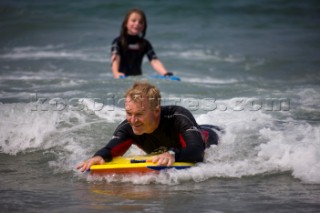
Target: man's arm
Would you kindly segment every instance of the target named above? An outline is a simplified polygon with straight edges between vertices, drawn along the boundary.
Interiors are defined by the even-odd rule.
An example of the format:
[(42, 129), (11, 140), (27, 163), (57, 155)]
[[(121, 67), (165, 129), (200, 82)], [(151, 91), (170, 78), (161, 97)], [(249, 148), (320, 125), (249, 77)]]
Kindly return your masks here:
[(121, 156), (125, 154), (125, 152), (129, 149), (133, 142), (133, 140), (131, 139), (125, 139), (121, 137), (117, 136), (113, 136), (113, 137), (106, 146), (99, 150), (93, 155), (96, 156), (101, 156), (106, 162), (111, 161), (113, 157)]
[(93, 157), (85, 161), (77, 166), (77, 170), (78, 169), (83, 172), (89, 169), (90, 169), (91, 165), (98, 164), (102, 164), (106, 162), (111, 161), (113, 157), (120, 156), (121, 156), (129, 149), (133, 142), (126, 130), (128, 124), (125, 120), (123, 123), (119, 125), (115, 132), (113, 137), (112, 138), (107, 144), (107, 145), (96, 152)]
[(180, 138), (182, 144), (185, 144), (185, 146), (181, 148), (170, 148), (169, 151), (163, 153), (155, 156), (153, 157), (152, 162), (156, 163), (159, 165), (171, 166), (173, 163), (178, 162), (202, 162), (204, 157), (204, 146), (201, 135), (198, 131), (199, 130), (190, 130), (180, 135), (182, 136)]
[(190, 111), (182, 107), (177, 107), (174, 116), (174, 124), (179, 133), (180, 143), (182, 148), (178, 149), (176, 148), (172, 150), (176, 153), (175, 157), (176, 161), (187, 162), (202, 162), (204, 157), (204, 150), (205, 148), (201, 132), (197, 123), (194, 117)]
[(176, 161), (185, 162), (202, 162), (204, 157), (204, 145), (202, 137), (200, 131), (197, 129), (190, 129), (181, 134), (180, 140), (184, 140), (182, 141), (185, 145), (186, 146), (180, 149), (173, 149), (173, 150), (176, 154)]

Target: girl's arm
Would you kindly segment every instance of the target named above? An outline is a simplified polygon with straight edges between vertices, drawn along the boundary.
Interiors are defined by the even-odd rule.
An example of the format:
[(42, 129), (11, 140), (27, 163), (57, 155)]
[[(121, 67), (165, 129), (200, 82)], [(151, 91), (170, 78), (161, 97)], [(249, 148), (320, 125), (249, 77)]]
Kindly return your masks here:
[(112, 62), (112, 70), (114, 78), (117, 79), (121, 77), (119, 76), (125, 76), (124, 73), (119, 72), (120, 58), (121, 57), (117, 54), (112, 54), (111, 60)]
[(152, 68), (156, 71), (161, 75), (165, 75), (169, 73), (166, 69), (162, 63), (159, 59), (152, 59), (150, 63), (151, 63)]

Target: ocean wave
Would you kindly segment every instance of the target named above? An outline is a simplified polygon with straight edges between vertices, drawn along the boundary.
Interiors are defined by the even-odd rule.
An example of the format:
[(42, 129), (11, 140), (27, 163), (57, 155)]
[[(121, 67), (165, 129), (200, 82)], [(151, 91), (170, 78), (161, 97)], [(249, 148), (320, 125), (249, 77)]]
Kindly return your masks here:
[[(311, 124), (305, 121), (292, 120), (291, 111), (282, 111), (281, 120), (277, 119), (277, 113), (267, 110), (260, 109), (252, 110), (235, 108), (224, 110), (218, 107), (214, 110), (197, 113), (195, 117), (199, 124), (207, 124), (218, 125), (224, 129), (224, 134), (220, 133), (220, 141), (218, 146), (213, 146), (205, 151), (205, 161), (190, 169), (181, 171), (173, 170), (165, 171), (156, 176), (149, 175), (137, 178), (130, 176), (123, 177), (107, 176), (101, 179), (111, 182), (131, 182), (135, 184), (144, 184), (155, 183), (173, 185), (188, 181), (201, 182), (214, 177), (237, 178), (251, 176), (289, 172), (296, 178), (305, 183), (311, 183), (320, 184), (320, 177), (318, 173), (320, 166), (320, 143), (319, 126)], [(39, 151), (45, 153), (49, 152), (57, 157), (52, 160), (48, 161), (48, 165), (58, 173), (72, 172), (80, 178), (86, 178), (90, 181), (102, 180), (84, 175), (75, 170), (75, 166), (80, 162), (88, 158), (108, 140), (117, 124), (126, 118), (123, 108), (109, 104), (105, 105), (93, 99), (84, 98), (78, 100), (76, 104), (62, 110), (45, 110), (44, 106), (38, 106), (33, 103), (0, 104), (2, 120), (0, 122), (0, 152), (11, 155), (16, 155), (20, 153)], [(128, 155), (142, 154), (140, 149), (134, 146), (129, 149)], [(231, 99), (220, 102), (231, 107), (238, 100)], [(108, 126), (108, 132), (102, 129)], [(58, 107), (53, 102), (51, 106)], [(50, 107), (50, 103), (47, 103), (46, 107)]]
[(23, 152), (31, 152), (40, 150), (44, 151), (56, 146), (63, 146), (70, 138), (66, 140), (61, 140), (61, 136), (82, 127), (87, 124), (88, 120), (84, 113), (80, 113), (75, 110), (57, 110), (56, 105), (53, 111), (48, 109), (51, 107), (49, 102), (40, 106), (34, 102), (29, 103), (12, 103), (0, 104), (1, 112), (1, 116), (0, 127), (1, 131), (0, 142), (0, 152), (7, 154), (14, 155)]
[[(79, 103), (83, 104), (87, 110), (88, 110), (93, 113), (100, 118), (101, 118), (109, 122), (119, 122), (125, 119), (125, 110), (119, 106), (115, 105), (120, 103), (109, 104), (105, 104), (88, 98), (83, 98), (79, 100)], [(111, 100), (112, 102), (114, 101), (112, 100)]]
[(205, 78), (205, 79), (197, 77), (192, 77), (184, 78), (183, 81), (186, 82), (194, 83), (209, 84), (230, 84), (239, 82), (239, 80), (234, 78), (225, 79), (221, 79), (210, 77), (209, 76)]
[(236, 56), (231, 54), (227, 55), (224, 55), (217, 51), (212, 52), (211, 50), (201, 49), (191, 49), (187, 50), (174, 50), (161, 53), (161, 55), (184, 59), (190, 60), (201, 61), (210, 61), (219, 62), (236, 63), (240, 63), (246, 61), (245, 57), (241, 56)]
[(32, 46), (16, 47), (10, 50), (6, 50), (5, 52), (0, 55), (0, 58), (8, 60), (32, 60), (49, 59), (72, 60), (78, 60), (92, 62), (106, 62), (105, 51), (104, 49), (95, 48), (91, 49), (72, 50), (64, 45), (47, 45), (45, 46)]
[[(130, 182), (136, 184), (147, 184), (154, 183), (170, 185), (180, 184), (186, 181), (202, 182), (211, 178), (238, 178), (261, 175), (270, 175), (287, 172), (291, 173), (293, 177), (298, 179), (305, 183), (312, 184), (320, 184), (320, 176), (318, 172), (320, 165), (320, 143), (319, 126), (315, 126), (303, 121), (294, 121), (289, 117), (283, 120), (278, 120), (274, 114), (262, 111), (217, 111), (204, 113), (196, 116), (198, 123), (203, 124), (211, 124), (220, 126), (224, 129), (225, 133), (220, 135), (221, 138), (218, 146), (213, 146), (205, 151), (205, 162), (196, 164), (196, 166), (186, 170), (172, 170), (164, 171), (157, 175), (152, 174), (143, 176), (121, 176), (87, 177), (89, 181), (99, 181), (104, 180), (108, 182)], [(133, 148), (132, 154), (138, 154), (137, 148)], [(289, 115), (291, 112), (284, 112)]]

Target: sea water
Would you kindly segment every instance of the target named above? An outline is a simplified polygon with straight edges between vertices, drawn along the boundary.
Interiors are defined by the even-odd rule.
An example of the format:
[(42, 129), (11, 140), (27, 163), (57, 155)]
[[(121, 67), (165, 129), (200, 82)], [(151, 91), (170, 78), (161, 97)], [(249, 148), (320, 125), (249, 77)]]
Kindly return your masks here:
[[(227, 1), (134, 1), (30, 1), (4, 1), (0, 3), (1, 32), (0, 45), (0, 205), (2, 212), (233, 212), (318, 212), (320, 208), (320, 58), (320, 5), (318, 1), (255, 1), (251, 0)], [(155, 73), (146, 59), (143, 64), (144, 76), (113, 80), (110, 64), (110, 49), (112, 40), (119, 34), (121, 23), (127, 11), (135, 7), (143, 9), (148, 17), (147, 39), (151, 42), (158, 56), (168, 70), (181, 78), (180, 82), (157, 79), (147, 79), (162, 91), (162, 105), (176, 104), (189, 108), (199, 124), (210, 124), (222, 127), (219, 145), (205, 150), (205, 161), (188, 170), (172, 170), (153, 175), (110, 176), (94, 178), (75, 170), (76, 165), (90, 157), (110, 139), (115, 128), (125, 117), (123, 105), (123, 92), (135, 82)], [(132, 147), (126, 154), (144, 154), (136, 147)]]

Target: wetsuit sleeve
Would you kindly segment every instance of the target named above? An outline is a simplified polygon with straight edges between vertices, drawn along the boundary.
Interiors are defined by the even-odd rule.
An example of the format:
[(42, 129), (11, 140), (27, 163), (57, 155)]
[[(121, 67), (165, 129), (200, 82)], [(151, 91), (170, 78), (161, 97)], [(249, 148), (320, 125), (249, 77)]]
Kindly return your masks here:
[(120, 54), (120, 50), (119, 41), (118, 43), (119, 39), (117, 38), (115, 39), (114, 39), (111, 45), (111, 54), (115, 54), (119, 55)]
[(176, 161), (179, 162), (202, 162), (204, 157), (204, 146), (202, 138), (198, 130), (192, 130), (190, 129), (180, 134), (180, 142), (185, 143), (185, 147), (184, 147), (180, 149), (173, 149), (173, 150), (176, 154)]
[(179, 113), (174, 114), (176, 118), (175, 121), (175, 125), (178, 127), (180, 142), (182, 148), (178, 149), (172, 149), (176, 154), (176, 162), (182, 161), (189, 162), (202, 162), (204, 157), (204, 151), (205, 147), (199, 127), (196, 122), (192, 114), (188, 110), (184, 109)]
[(145, 51), (145, 52), (149, 60), (150, 61), (154, 59), (157, 59), (158, 58), (151, 44), (148, 40), (145, 40), (145, 46), (146, 44)]
[(113, 136), (111, 140), (108, 142), (106, 146), (99, 150), (93, 155), (96, 156), (101, 156), (106, 162), (111, 161), (113, 157), (120, 156), (122, 156), (130, 147), (133, 143), (133, 141), (130, 137), (130, 135), (128, 131), (128, 127), (129, 125), (125, 120), (124, 122), (118, 126), (118, 127), (115, 131)]

